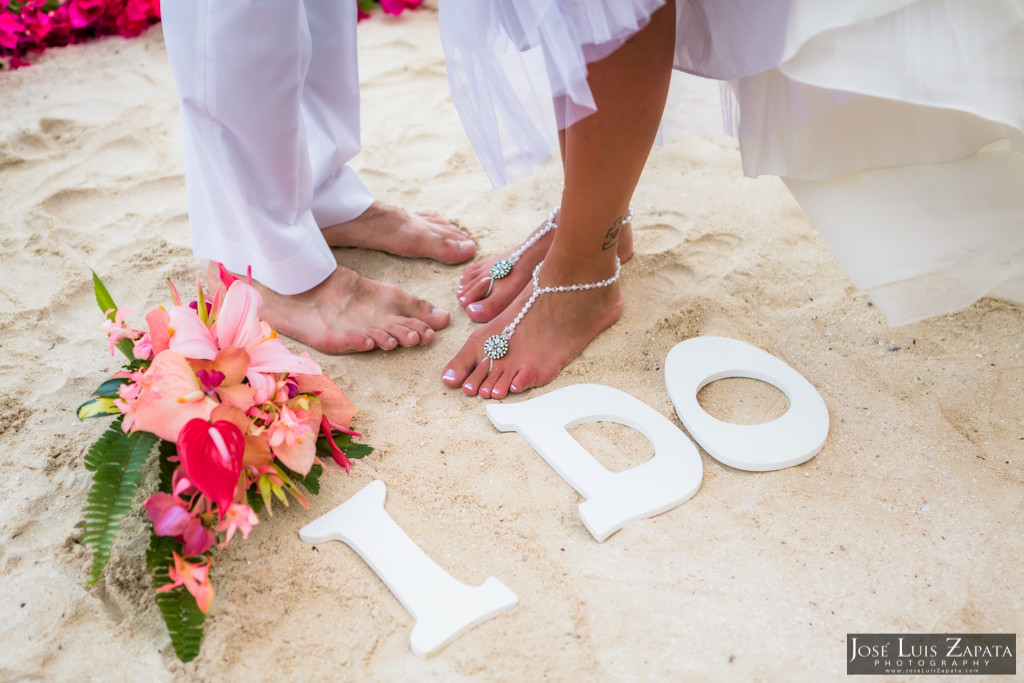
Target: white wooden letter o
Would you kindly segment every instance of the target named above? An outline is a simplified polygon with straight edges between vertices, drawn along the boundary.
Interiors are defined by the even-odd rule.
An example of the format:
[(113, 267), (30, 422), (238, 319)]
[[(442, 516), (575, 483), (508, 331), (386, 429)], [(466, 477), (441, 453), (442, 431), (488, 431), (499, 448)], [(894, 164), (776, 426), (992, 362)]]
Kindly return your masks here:
[[(824, 445), (829, 430), (829, 416), (823, 400), (813, 386), (792, 367), (763, 350), (741, 341), (724, 337), (704, 336), (689, 339), (678, 344), (669, 352), (665, 367), (666, 386), (679, 418), (689, 433), (706, 452), (719, 461), (734, 468), (751, 471), (768, 471), (786, 468), (805, 462), (815, 456)], [(701, 388), (717, 380), (732, 377), (756, 379), (775, 386), (787, 396), (791, 406), (783, 416), (771, 422), (755, 425), (735, 425), (713, 418), (698, 404), (697, 395)]]

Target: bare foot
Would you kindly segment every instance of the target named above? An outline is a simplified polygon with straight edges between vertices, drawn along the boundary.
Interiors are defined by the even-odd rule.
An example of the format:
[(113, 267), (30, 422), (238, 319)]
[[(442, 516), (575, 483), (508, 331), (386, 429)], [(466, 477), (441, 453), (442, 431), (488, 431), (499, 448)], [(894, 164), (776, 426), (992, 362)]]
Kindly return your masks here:
[[(428, 343), (435, 337), (435, 331), (446, 326), (451, 318), (449, 313), (409, 294), (396, 286), (371, 280), (339, 265), (329, 277), (312, 289), (296, 295), (282, 295), (254, 281), (253, 285), (263, 298), (259, 316), (274, 329), (326, 353), (339, 354), (367, 351), (377, 347), (384, 349)], [(210, 262), (206, 276), (209, 282), (218, 283), (217, 264)]]
[[(546, 384), (599, 333), (619, 319), (625, 307), (618, 282), (607, 287), (583, 291), (542, 294), (522, 319), (511, 338), (507, 355), (492, 362), (483, 353), (484, 342), (493, 335), (499, 335), (521, 310), (533, 291), (532, 285), (525, 287), (506, 309), (489, 323), (477, 329), (447, 367), (441, 381), (449, 387), (461, 387), (467, 395), (488, 398), (503, 398), (510, 392), (520, 392), (528, 388)], [(540, 275), (541, 284), (591, 282), (609, 275), (575, 275), (562, 274), (545, 264)]]
[(449, 264), (461, 263), (473, 257), (476, 251), (476, 245), (467, 233), (442, 217), (430, 212), (407, 212), (375, 202), (362, 214), (353, 220), (325, 228), (321, 231), (328, 244), (333, 247), (355, 247), (377, 250), (400, 256), (418, 258), (425, 257)]
[[(470, 319), (476, 322), (487, 322), (506, 309), (530, 282), (533, 271), (537, 264), (544, 259), (553, 239), (554, 231), (549, 231), (524, 252), (508, 275), (492, 282), (489, 275), (491, 267), (498, 261), (509, 257), (514, 250), (475, 263), (468, 267), (462, 276), (457, 291), (457, 297)], [(633, 256), (633, 235), (631, 223), (626, 223), (619, 236), (618, 255), (623, 264)], [(543, 229), (547, 221), (530, 234), (532, 236)]]

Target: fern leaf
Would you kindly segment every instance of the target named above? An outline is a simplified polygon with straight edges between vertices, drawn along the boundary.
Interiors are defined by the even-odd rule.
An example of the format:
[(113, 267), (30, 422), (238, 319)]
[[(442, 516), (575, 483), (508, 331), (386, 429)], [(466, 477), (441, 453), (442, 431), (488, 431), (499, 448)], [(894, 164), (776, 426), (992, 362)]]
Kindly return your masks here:
[(114, 443), (124, 440), (125, 435), (122, 429), (122, 419), (118, 418), (112, 422), (104, 433), (92, 446), (86, 454), (84, 460), (84, 465), (88, 471), (95, 472), (100, 465), (108, 459), (108, 452)]
[[(186, 662), (193, 660), (199, 654), (204, 622), (204, 615), (199, 609), (193, 597), (181, 586), (177, 588), (156, 594), (156, 600), (163, 617), (176, 654), (181, 661)], [(168, 573), (168, 568), (173, 562), (171, 551), (178, 545), (174, 540), (166, 537), (160, 537), (153, 533), (147, 555), (147, 565), (153, 572), (154, 586), (158, 588), (171, 582)]]
[[(124, 435), (122, 431), (118, 439), (111, 437), (105, 457), (95, 470), (92, 484), (84, 514), (85, 522), (82, 541), (92, 550), (92, 584), (98, 580), (110, 556), (111, 548), (123, 517), (129, 512), (137, 491), (142, 471), (158, 438), (152, 434), (141, 432), (131, 435)], [(112, 433), (109, 429), (101, 441)]]

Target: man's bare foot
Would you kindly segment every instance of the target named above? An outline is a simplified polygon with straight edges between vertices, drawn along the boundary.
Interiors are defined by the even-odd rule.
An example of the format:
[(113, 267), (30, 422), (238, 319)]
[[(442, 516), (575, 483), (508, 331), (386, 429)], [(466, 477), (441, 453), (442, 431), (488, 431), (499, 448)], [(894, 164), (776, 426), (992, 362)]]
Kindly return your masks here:
[(364, 213), (350, 221), (325, 228), (321, 232), (331, 247), (355, 247), (377, 250), (400, 256), (419, 258), (425, 257), (449, 264), (461, 263), (473, 257), (476, 251), (476, 245), (467, 233), (442, 217), (430, 212), (407, 212), (375, 202)]
[[(326, 353), (339, 354), (367, 351), (377, 347), (384, 349), (430, 343), (436, 331), (446, 326), (451, 318), (449, 313), (409, 294), (396, 286), (371, 280), (339, 265), (329, 277), (312, 289), (296, 295), (282, 295), (254, 281), (253, 285), (263, 298), (259, 316), (274, 329)], [(209, 263), (207, 277), (210, 283), (220, 282), (216, 263)]]
[[(498, 261), (509, 257), (514, 252), (510, 251), (473, 264), (467, 268), (461, 278), (457, 291), (457, 297), (470, 319), (476, 322), (487, 322), (506, 309), (530, 282), (533, 270), (540, 261), (544, 259), (553, 239), (554, 231), (549, 231), (524, 252), (508, 275), (492, 282), (489, 275), (491, 267)], [(633, 233), (631, 223), (626, 223), (619, 236), (618, 254), (620, 260), (623, 264), (633, 256)], [(532, 233), (531, 237), (545, 227), (546, 221)]]
[[(515, 330), (505, 356), (492, 362), (484, 354), (484, 341), (494, 335), (500, 335), (504, 329), (520, 312), (532, 293), (532, 286), (525, 287), (506, 309), (489, 323), (477, 329), (447, 367), (441, 381), (449, 387), (461, 387), (467, 395), (488, 398), (503, 398), (510, 392), (520, 392), (528, 388), (546, 384), (600, 332), (618, 320), (625, 308), (618, 282), (609, 286), (592, 290), (541, 294)], [(541, 285), (593, 282), (609, 275), (584, 274), (553, 268), (545, 264), (540, 275)]]

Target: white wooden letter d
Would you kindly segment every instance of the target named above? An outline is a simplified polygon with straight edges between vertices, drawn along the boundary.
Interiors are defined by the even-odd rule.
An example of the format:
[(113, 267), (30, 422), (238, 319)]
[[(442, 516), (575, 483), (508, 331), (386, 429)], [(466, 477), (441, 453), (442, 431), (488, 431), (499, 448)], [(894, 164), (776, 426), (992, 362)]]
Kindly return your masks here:
[[(486, 406), (488, 417), (499, 431), (518, 431), (550, 466), (587, 500), (579, 506), (581, 520), (597, 541), (601, 542), (630, 521), (660, 514), (686, 501), (696, 493), (702, 480), (702, 463), (694, 444), (668, 419), (638, 399), (619, 390), (601, 385), (584, 384), (566, 387), (533, 399), (511, 404), (494, 404)], [(613, 473), (606, 469), (569, 434), (566, 429), (592, 421), (611, 421), (637, 429), (652, 442), (656, 454), (650, 461), (625, 471)]]

